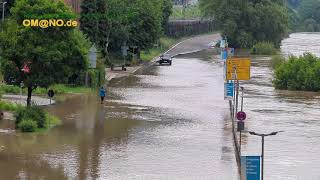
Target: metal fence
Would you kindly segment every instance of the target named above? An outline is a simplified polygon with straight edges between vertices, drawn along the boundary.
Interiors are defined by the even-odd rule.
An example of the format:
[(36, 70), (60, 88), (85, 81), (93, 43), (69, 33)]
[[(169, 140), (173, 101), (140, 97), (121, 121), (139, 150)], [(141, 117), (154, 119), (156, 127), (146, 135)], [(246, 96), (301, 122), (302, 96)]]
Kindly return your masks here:
[(194, 35), (201, 34), (213, 31), (215, 30), (214, 20), (173, 20), (168, 22), (167, 27), (165, 31), (165, 34), (170, 37), (180, 37)]

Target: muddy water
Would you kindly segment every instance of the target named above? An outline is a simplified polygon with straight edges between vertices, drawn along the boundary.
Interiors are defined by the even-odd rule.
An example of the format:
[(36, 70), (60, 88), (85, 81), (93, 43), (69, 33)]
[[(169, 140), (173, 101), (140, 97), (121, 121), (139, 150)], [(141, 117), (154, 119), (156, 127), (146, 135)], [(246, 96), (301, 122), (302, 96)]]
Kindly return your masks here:
[(223, 99), (223, 81), (221, 64), (210, 61), (204, 61), (197, 59), (174, 59), (173, 66), (155, 66), (139, 72), (133, 76), (112, 82), (108, 88), (108, 97), (105, 105), (100, 105), (97, 95), (85, 95), (68, 97), (64, 103), (48, 108), (50, 112), (62, 118), (63, 124), (53, 129), (47, 134), (38, 134), (0, 133), (0, 179), (140, 179), (210, 179), (229, 180), (238, 178), (231, 133), (230, 120), (227, 103)]
[[(320, 138), (320, 123), (319, 119), (320, 113), (320, 93), (282, 91), (276, 90), (272, 87), (272, 70), (270, 67), (270, 58), (256, 58), (253, 60), (252, 75), (252, 80), (244, 84), (246, 94), (245, 97), (245, 110), (248, 114), (248, 118), (246, 122), (247, 129), (261, 133), (268, 133), (280, 130), (286, 131), (275, 136), (265, 138), (265, 180), (320, 180), (320, 154), (320, 146), (319, 142)], [(300, 55), (306, 52), (316, 53), (319, 57), (320, 43), (319, 45), (320, 34), (304, 33), (292, 34), (289, 39), (285, 39), (282, 44), (282, 53), (287, 54)], [(244, 137), (243, 150), (243, 155), (260, 155), (261, 149), (261, 139), (258, 137), (247, 135)]]

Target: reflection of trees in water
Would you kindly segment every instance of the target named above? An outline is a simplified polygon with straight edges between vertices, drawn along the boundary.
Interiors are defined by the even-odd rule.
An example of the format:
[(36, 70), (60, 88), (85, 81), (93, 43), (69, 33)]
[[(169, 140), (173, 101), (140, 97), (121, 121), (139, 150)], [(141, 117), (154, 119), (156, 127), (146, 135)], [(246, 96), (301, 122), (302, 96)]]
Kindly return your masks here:
[(1, 179), (7, 179), (5, 180), (16, 179), (20, 179), (21, 176), (26, 178), (27, 179), (37, 179), (56, 180), (58, 179), (60, 180), (69, 179), (65, 176), (64, 171), (62, 165), (58, 168), (53, 168), (45, 161), (37, 158), (33, 156), (28, 156), (21, 154), (22, 155), (7, 153), (9, 154), (0, 153), (0, 162), (1, 176), (0, 174)]

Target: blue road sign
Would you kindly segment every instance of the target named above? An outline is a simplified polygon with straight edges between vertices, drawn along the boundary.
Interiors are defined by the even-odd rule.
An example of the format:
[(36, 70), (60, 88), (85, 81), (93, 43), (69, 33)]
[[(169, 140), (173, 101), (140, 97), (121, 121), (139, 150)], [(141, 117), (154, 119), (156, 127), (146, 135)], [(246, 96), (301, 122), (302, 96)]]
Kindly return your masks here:
[(241, 156), (241, 171), (242, 179), (245, 180), (260, 180), (260, 156)]
[(231, 56), (229, 57), (234, 56), (235, 50), (234, 48), (228, 48), (228, 56)]
[(221, 59), (224, 61), (226, 61), (228, 57), (228, 53), (227, 49), (222, 49), (221, 54)]
[(232, 98), (234, 95), (234, 83), (225, 83), (225, 99)]

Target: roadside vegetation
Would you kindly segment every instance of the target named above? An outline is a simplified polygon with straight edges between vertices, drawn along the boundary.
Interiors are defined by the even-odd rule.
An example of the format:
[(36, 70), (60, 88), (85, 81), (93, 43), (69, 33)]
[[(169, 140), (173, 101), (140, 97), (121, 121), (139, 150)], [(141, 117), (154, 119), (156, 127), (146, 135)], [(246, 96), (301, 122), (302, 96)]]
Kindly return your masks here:
[(145, 61), (149, 61), (153, 59), (153, 58), (158, 56), (165, 51), (171, 47), (179, 41), (181, 39), (175, 39), (166, 37), (162, 37), (161, 39), (160, 37), (159, 44), (158, 43), (157, 47), (154, 47), (145, 51), (142, 51), (141, 54), (141, 60)]
[(274, 76), (275, 80), (273, 82), (275, 88), (279, 89), (290, 90), (313, 91), (320, 91), (320, 58), (317, 57), (309, 53), (307, 53), (302, 56), (297, 57), (291, 55), (287, 61), (283, 60), (283, 58), (276, 57), (273, 61), (277, 61), (275, 68)]
[(44, 110), (39, 107), (35, 106), (20, 108), (15, 112), (15, 114), (16, 122), (15, 120), (16, 128), (22, 131), (23, 132), (39, 132), (48, 129), (61, 123), (61, 121), (57, 118), (44, 111)]
[[(53, 90), (55, 94), (67, 94), (82, 93), (86, 93), (92, 91), (92, 89), (87, 87), (79, 86), (70, 86), (62, 84), (56, 84), (58, 85), (53, 85), (47, 88), (39, 88), (35, 89), (33, 93), (39, 95), (45, 95), (48, 93), (48, 89), (49, 89)], [(0, 84), (1, 93), (4, 94), (19, 94), (21, 89), (20, 87), (12, 85), (2, 84), (1, 86)], [(27, 89), (26, 88), (22, 88), (22, 93), (25, 94), (27, 93)]]
[(21, 105), (9, 102), (4, 101), (0, 101), (0, 112), (4, 112), (5, 111), (10, 112), (14, 114), (15, 120), (16, 129), (20, 130), (23, 132), (41, 132), (49, 129), (61, 123), (61, 120), (54, 116), (46, 112), (41, 108), (36, 106), (25, 107)]
[(198, 5), (190, 5), (184, 8), (183, 6), (174, 6), (173, 9), (172, 13), (170, 17), (171, 20), (175, 20), (192, 19), (200, 19), (202, 16), (201, 11)]

